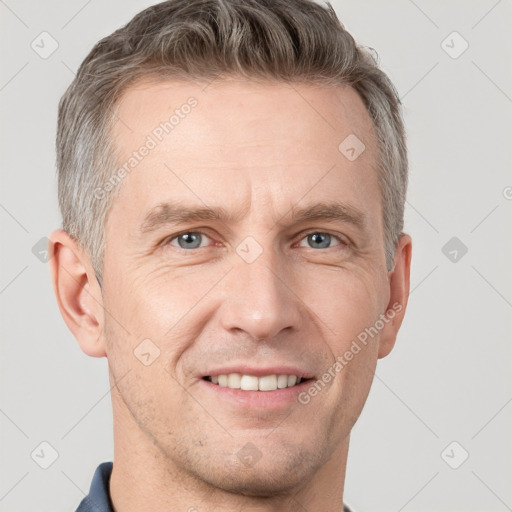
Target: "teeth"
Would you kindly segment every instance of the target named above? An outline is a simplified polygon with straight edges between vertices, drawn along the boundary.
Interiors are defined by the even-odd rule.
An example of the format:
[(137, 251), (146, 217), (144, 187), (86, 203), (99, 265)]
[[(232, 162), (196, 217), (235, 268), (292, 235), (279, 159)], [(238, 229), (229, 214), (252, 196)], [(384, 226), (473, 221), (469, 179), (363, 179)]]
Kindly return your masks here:
[(241, 378), (241, 384), (240, 386), (242, 390), (255, 390), (257, 391), (259, 387), (258, 384), (259, 379), (255, 376), (243, 375)]
[(277, 389), (281, 389), (299, 384), (302, 380), (295, 375), (270, 375), (259, 377), (248, 375), (244, 375), (237, 373), (233, 373), (229, 374), (223, 374), (207, 378), (213, 383), (223, 387), (228, 387), (234, 389), (240, 389), (250, 391), (273, 391)]
[(229, 374), (227, 377), (227, 387), (228, 387), (236, 389), (241, 388), (241, 375), (237, 373), (232, 373), (234, 374)]
[(279, 375), (277, 379), (277, 386), (279, 389), (286, 388), (288, 385), (288, 376), (286, 375)]
[(259, 378), (259, 390), (262, 391), (272, 391), (277, 389), (277, 376), (275, 375), (268, 375), (270, 376), (266, 376)]

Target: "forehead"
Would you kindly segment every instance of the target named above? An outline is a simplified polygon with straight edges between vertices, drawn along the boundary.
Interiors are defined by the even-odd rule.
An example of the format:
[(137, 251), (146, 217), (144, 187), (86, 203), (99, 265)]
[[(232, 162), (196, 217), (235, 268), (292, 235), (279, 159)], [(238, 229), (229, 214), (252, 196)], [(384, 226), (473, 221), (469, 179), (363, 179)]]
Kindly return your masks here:
[[(375, 204), (376, 178), (376, 148), (373, 124), (358, 94), (349, 87), (330, 87), (300, 83), (276, 83), (231, 79), (203, 83), (170, 81), (140, 82), (126, 90), (117, 107), (117, 119), (111, 132), (117, 149), (119, 168), (124, 167), (121, 192), (114, 203), (126, 204), (131, 216), (141, 216), (157, 204), (183, 198), (205, 204), (221, 200), (238, 201), (240, 209), (247, 209), (257, 194), (272, 209), (288, 208), (306, 194), (341, 195), (345, 192), (360, 203)], [(351, 160), (342, 152), (345, 140), (362, 144), (356, 150), (365, 149), (357, 159)]]
[[(196, 135), (198, 143), (221, 143), (225, 146), (233, 146), (241, 140), (247, 143), (247, 136), (264, 127), (264, 133), (258, 133), (260, 140), (266, 133), (268, 141), (273, 140), (272, 146), (285, 143), (294, 135), (301, 134), (306, 147), (318, 147), (320, 137), (330, 146), (334, 140), (342, 139), (351, 133), (359, 134), (367, 146), (373, 144), (373, 125), (360, 97), (352, 88), (345, 86), (330, 87), (305, 83), (265, 82), (230, 78), (207, 83), (197, 82), (141, 80), (126, 90), (117, 105), (117, 121), (113, 128), (113, 138), (124, 146), (136, 146), (144, 136), (158, 130), (159, 125), (171, 121), (173, 139), (186, 142), (185, 151), (194, 141), (190, 140), (190, 135)], [(195, 131), (178, 129), (192, 109), (195, 114), (186, 124)], [(287, 128), (287, 133), (282, 131), (283, 126)], [(186, 134), (186, 140), (179, 137)], [(193, 108), (186, 106), (195, 103)], [(272, 138), (277, 133), (278, 139)]]

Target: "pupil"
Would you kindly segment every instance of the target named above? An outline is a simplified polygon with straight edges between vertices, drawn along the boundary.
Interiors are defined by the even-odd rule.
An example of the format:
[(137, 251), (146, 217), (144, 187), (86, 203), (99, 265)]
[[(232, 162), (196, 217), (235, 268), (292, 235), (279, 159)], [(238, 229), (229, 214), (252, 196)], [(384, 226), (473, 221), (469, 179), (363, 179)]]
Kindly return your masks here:
[(180, 245), (184, 246), (187, 248), (194, 247), (194, 248), (198, 246), (199, 237), (198, 234), (190, 233), (185, 233), (187, 234), (183, 234), (180, 238)]
[(329, 246), (330, 240), (330, 235), (327, 234), (315, 233), (311, 235), (310, 234), (310, 238), (313, 243), (316, 247), (320, 247), (324, 248)]

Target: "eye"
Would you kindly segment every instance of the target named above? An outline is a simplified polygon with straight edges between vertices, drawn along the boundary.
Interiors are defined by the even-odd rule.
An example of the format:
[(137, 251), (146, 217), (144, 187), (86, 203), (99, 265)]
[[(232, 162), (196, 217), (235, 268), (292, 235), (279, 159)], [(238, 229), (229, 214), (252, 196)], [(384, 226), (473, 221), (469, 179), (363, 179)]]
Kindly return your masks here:
[[(346, 245), (336, 236), (332, 235), (328, 233), (320, 232), (313, 232), (308, 234), (303, 238), (299, 244), (299, 246), (304, 246), (303, 241), (307, 243), (309, 247), (316, 249), (322, 249), (329, 248), (335, 246), (342, 245)], [(331, 244), (335, 241), (334, 245)]]
[(170, 239), (169, 239), (168, 243), (183, 249), (196, 249), (201, 247), (203, 241), (210, 240), (204, 233), (191, 231), (179, 234)]

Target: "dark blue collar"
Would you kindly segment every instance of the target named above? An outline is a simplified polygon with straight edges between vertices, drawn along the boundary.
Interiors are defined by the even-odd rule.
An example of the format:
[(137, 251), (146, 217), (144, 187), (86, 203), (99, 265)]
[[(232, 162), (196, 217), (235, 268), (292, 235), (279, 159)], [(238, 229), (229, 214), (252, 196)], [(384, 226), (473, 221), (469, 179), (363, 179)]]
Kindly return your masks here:
[(112, 471), (113, 463), (111, 462), (104, 462), (98, 466), (94, 474), (90, 488), (89, 494), (82, 500), (76, 512), (114, 512), (110, 497), (109, 486), (110, 476)]

